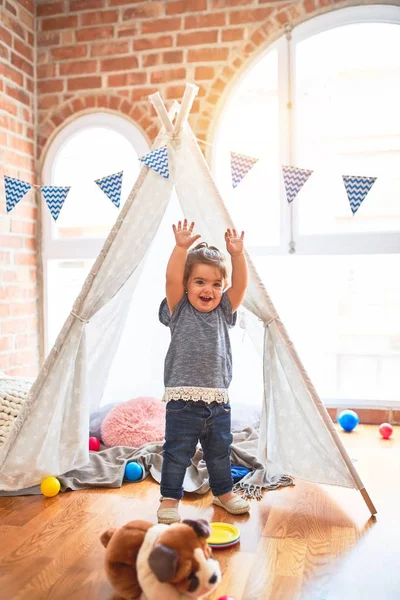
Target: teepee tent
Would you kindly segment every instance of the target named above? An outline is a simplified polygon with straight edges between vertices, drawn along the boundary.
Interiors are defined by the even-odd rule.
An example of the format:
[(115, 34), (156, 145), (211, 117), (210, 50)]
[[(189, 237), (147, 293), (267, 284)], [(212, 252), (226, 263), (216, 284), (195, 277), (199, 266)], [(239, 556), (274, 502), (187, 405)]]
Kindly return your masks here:
[[(225, 229), (233, 224), (187, 120), (197, 88), (187, 84), (181, 107), (176, 104), (167, 112), (158, 93), (150, 97), (163, 125), (152, 149), (167, 147), (170, 174), (168, 178), (145, 166), (142, 170), (50, 353), (0, 448), (0, 491), (14, 491), (38, 484), (48, 475), (59, 475), (87, 464), (89, 458), (88, 445), (89, 414), (103, 402), (116, 356), (130, 354), (133, 368), (141, 353), (145, 342), (149, 344), (147, 367), (149, 379), (153, 378), (151, 359), (157, 351), (163, 353), (167, 347), (143, 327), (139, 336), (131, 326), (132, 304), (145, 293), (148, 282), (140, 287), (142, 278), (164, 277), (159, 260), (150, 262), (157, 233), (175, 191), (185, 218), (196, 223), (196, 228), (208, 242), (222, 248)], [(312, 482), (342, 486), (359, 490), (373, 515), (376, 511), (358, 474), (344, 448), (326, 411), (305, 371), (249, 256), (247, 256), (250, 275), (244, 306), (245, 312), (244, 327), (262, 359), (263, 375), (263, 394), (259, 444), (259, 460), (276, 465), (281, 471)], [(131, 377), (131, 372), (117, 372), (116, 380)], [(166, 258), (170, 250), (160, 246), (157, 251)], [(155, 298), (154, 311), (161, 298)], [(145, 297), (145, 303), (151, 303), (153, 299)]]

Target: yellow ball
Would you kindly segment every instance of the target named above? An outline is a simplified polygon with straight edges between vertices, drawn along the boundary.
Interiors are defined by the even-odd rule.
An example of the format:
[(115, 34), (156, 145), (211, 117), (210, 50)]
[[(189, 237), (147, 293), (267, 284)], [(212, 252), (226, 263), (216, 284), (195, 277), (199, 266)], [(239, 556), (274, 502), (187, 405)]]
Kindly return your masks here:
[(58, 479), (52, 476), (45, 478), (42, 482), (40, 487), (41, 491), (42, 494), (47, 497), (51, 497), (55, 496), (59, 493), (60, 489), (60, 483)]

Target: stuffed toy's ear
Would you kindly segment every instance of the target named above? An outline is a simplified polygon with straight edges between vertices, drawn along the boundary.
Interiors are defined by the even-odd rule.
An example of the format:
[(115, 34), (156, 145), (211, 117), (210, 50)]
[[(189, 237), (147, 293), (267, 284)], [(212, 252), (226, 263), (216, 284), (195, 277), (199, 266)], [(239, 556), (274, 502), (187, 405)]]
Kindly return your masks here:
[(101, 535), (100, 540), (102, 544), (106, 549), (110, 541), (116, 530), (117, 529), (110, 529), (106, 531)]
[(209, 524), (205, 519), (191, 520), (187, 519), (182, 521), (182, 523), (186, 524), (193, 528), (198, 537), (207, 539), (211, 534), (211, 529)]
[(148, 562), (151, 569), (159, 581), (163, 583), (171, 581), (176, 572), (178, 561), (178, 553), (173, 549), (160, 543), (153, 549), (148, 558)]

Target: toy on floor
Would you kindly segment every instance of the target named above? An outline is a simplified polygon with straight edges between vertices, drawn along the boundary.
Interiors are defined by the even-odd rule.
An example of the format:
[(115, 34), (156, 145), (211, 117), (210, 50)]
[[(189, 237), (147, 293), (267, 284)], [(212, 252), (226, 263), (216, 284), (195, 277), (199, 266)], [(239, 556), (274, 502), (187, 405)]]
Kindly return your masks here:
[(240, 532), (239, 528), (232, 524), (221, 522), (210, 522), (211, 533), (207, 541), (210, 547), (214, 549), (222, 549), (230, 547), (239, 543), (240, 539)]
[(124, 479), (125, 479), (132, 482), (141, 480), (143, 475), (143, 468), (139, 463), (134, 461), (135, 462), (128, 462), (126, 465), (124, 475)]
[(393, 427), (388, 423), (382, 423), (379, 428), (379, 431), (383, 439), (389, 439), (391, 436), (393, 432)]
[(59, 493), (60, 489), (60, 483), (58, 479), (52, 476), (49, 476), (42, 481), (40, 487), (41, 492), (44, 496), (49, 497), (54, 497)]
[(98, 438), (94, 437), (90, 437), (89, 440), (89, 450), (92, 451), (98, 451), (100, 448), (100, 442)]
[(155, 525), (149, 522), (140, 520), (131, 521), (119, 529), (112, 529), (103, 533), (100, 539), (106, 549), (105, 568), (107, 576), (114, 590), (125, 600), (192, 600), (206, 597), (217, 587), (221, 579), (219, 563), (211, 558), (211, 550), (206, 541), (210, 534), (210, 527), (206, 520), (188, 520), (170, 525), (161, 524)]
[(344, 431), (350, 432), (358, 425), (359, 421), (359, 417), (357, 413), (351, 410), (342, 411), (338, 417), (338, 422)]

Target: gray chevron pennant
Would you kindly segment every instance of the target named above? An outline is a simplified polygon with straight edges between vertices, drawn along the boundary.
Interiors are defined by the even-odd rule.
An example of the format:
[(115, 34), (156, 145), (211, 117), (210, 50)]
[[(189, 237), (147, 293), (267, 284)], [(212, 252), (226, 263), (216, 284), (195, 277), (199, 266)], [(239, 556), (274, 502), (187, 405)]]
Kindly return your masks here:
[(138, 159), (142, 162), (147, 166), (155, 171), (167, 179), (169, 178), (170, 173), (169, 173), (168, 154), (167, 146), (163, 146), (159, 148)]
[(7, 212), (10, 212), (32, 187), (32, 185), (26, 182), (8, 176), (4, 176), (5, 193), (6, 201), (6, 208)]
[(118, 209), (120, 205), (121, 192), (122, 184), (123, 171), (95, 180), (95, 182), (100, 188), (109, 198)]
[(313, 172), (312, 170), (306, 170), (291, 166), (282, 166), (283, 176), (287, 199), (289, 203), (293, 202), (293, 201), (301, 189), (307, 181)]
[(41, 186), (41, 190), (45, 201), (49, 209), (54, 220), (57, 220), (65, 200), (71, 187), (45, 186)]
[(353, 215), (356, 213), (359, 208), (375, 182), (377, 178), (376, 177), (358, 176), (342, 176), (347, 194), (350, 205)]
[(230, 151), (231, 159), (231, 171), (232, 185), (234, 189), (240, 182), (248, 173), (252, 168), (258, 161), (260, 159)]

